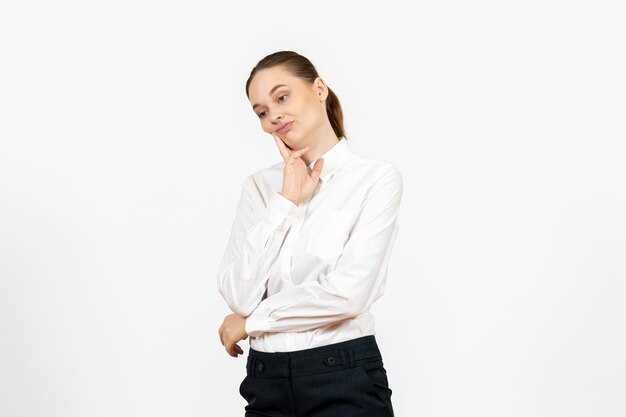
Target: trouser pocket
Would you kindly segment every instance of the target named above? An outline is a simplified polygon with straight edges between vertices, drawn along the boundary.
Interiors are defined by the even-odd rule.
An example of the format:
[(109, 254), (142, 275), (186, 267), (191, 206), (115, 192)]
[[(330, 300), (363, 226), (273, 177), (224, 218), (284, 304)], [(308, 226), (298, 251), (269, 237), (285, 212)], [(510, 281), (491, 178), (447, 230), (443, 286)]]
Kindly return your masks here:
[(380, 361), (357, 365), (356, 369), (368, 386), (371, 392), (375, 394), (389, 411), (390, 416), (394, 416), (391, 398), (393, 392), (390, 388), (386, 369), (384, 368), (382, 360)]

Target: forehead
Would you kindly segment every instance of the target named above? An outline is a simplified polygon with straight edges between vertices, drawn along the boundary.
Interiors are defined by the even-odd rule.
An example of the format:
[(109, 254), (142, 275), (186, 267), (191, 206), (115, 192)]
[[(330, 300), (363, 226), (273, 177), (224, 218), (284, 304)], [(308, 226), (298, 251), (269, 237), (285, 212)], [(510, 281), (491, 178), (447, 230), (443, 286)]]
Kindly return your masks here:
[(300, 78), (294, 76), (282, 67), (277, 66), (261, 70), (256, 73), (249, 85), (249, 98), (251, 103), (256, 104), (260, 104), (265, 98), (269, 98), (272, 93), (276, 91), (274, 87), (281, 84), (291, 88), (302, 88), (304, 84)]

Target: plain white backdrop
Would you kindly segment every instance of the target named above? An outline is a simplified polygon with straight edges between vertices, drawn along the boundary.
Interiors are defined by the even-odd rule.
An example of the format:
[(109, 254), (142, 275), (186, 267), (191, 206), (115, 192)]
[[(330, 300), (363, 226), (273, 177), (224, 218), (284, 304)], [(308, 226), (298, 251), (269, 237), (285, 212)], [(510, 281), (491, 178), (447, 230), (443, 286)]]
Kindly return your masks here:
[(0, 415), (4, 417), (242, 416), (245, 403), (237, 391), (244, 374), (249, 340), (240, 342), (246, 355), (232, 359), (220, 343), (217, 330), (229, 311), (217, 291), (215, 274), (226, 244), (242, 180), (252, 172), (281, 161), (272, 137), (262, 131), (245, 95), (245, 81), (257, 61), (276, 50), (293, 50), (308, 57), (342, 102), (348, 138), (359, 153), (393, 162), (404, 175), (404, 192), (400, 231), (390, 265), (385, 296), (374, 305), (378, 340), (389, 377), (396, 416), (449, 417), (614, 417), (626, 415), (626, 238), (625, 25), (618, 1), (567, 1), (291, 2), (122, 1), (7, 1), (0, 4)]

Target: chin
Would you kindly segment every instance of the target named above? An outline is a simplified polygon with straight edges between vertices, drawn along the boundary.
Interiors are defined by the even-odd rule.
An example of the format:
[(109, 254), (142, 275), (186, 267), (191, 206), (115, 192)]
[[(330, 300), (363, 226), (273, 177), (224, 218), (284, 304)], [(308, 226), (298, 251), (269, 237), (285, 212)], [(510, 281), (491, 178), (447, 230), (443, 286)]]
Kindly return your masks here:
[(302, 143), (302, 138), (295, 132), (288, 131), (284, 138), (289, 141), (289, 145), (293, 148), (301, 148), (300, 144)]
[(298, 149), (299, 148), (298, 143), (299, 142), (297, 138), (295, 140), (290, 136), (289, 135), (289, 139), (283, 138), (283, 142), (288, 146), (290, 150)]

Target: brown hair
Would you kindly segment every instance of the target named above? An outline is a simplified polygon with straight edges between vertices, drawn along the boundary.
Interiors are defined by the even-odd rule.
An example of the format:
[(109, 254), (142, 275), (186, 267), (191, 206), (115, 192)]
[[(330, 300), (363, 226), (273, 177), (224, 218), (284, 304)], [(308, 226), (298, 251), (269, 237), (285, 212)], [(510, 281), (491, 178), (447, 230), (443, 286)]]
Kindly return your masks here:
[[(258, 71), (280, 65), (284, 66), (291, 74), (304, 80), (312, 84), (319, 75), (316, 69), (309, 59), (293, 51), (278, 51), (267, 56), (260, 60), (252, 70), (246, 84), (246, 94), (249, 99), (249, 86), (254, 76)], [(326, 100), (326, 109), (328, 117), (335, 134), (339, 138), (343, 137), (347, 140), (343, 123), (343, 114), (341, 105), (339, 100), (335, 93), (328, 87), (329, 94)]]

